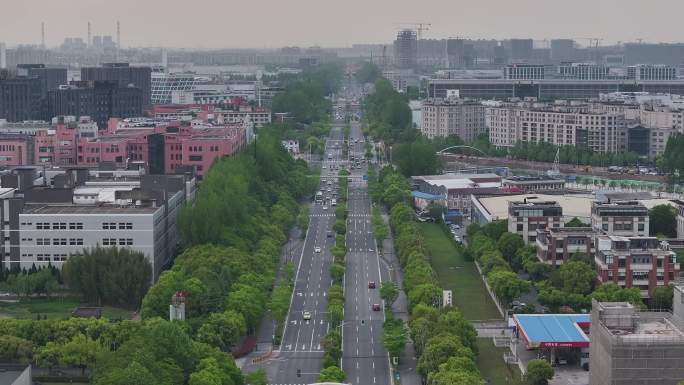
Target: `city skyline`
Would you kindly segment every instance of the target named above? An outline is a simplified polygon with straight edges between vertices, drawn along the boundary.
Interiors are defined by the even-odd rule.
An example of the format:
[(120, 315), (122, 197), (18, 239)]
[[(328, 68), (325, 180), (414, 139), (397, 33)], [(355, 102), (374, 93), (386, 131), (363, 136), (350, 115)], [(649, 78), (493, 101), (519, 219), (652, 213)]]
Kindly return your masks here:
[[(572, 38), (585, 45), (589, 37), (603, 39), (603, 44), (612, 44), (619, 41), (670, 42), (684, 41), (680, 36), (678, 15), (684, 12), (684, 3), (660, 0), (649, 4), (633, 0), (593, 2), (586, 0), (576, 0), (573, 7), (563, 7), (563, 18), (556, 17), (558, 10), (539, 0), (512, 3), (499, 1), (494, 7), (459, 1), (443, 4), (437, 0), (424, 0), (416, 10), (416, 4), (405, 0), (377, 0), (371, 3), (354, 0), (343, 3), (326, 3), (309, 0), (295, 2), (274, 2), (254, 13), (253, 4), (198, 0), (192, 3), (196, 12), (189, 14), (187, 5), (175, 0), (164, 2), (138, 2), (123, 0), (116, 3), (116, 8), (106, 1), (66, 0), (51, 2), (32, 0), (3, 5), (4, 16), (0, 25), (0, 39), (9, 45), (41, 43), (41, 21), (46, 25), (46, 46), (53, 47), (60, 45), (65, 37), (87, 37), (87, 22), (91, 22), (93, 35), (110, 35), (116, 37), (116, 21), (121, 21), (122, 47), (248, 48), (279, 47), (292, 45), (338, 47), (361, 43), (387, 43), (393, 40), (400, 23), (426, 22), (432, 24), (430, 30), (424, 33), (423, 38), (440, 38), (453, 37), (502, 39), (511, 37), (541, 39)], [(159, 27), (149, 28), (151, 16)], [(619, 9), (619, 19), (614, 17)]]

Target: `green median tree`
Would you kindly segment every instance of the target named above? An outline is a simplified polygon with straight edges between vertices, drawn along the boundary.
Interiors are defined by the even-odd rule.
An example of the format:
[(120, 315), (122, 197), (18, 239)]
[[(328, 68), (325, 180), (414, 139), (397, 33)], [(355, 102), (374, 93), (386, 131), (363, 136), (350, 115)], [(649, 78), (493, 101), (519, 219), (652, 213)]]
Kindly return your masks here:
[(380, 288), (380, 294), (381, 298), (385, 301), (385, 307), (391, 308), (392, 305), (396, 300), (399, 294), (399, 290), (397, 284), (393, 282), (383, 282)]

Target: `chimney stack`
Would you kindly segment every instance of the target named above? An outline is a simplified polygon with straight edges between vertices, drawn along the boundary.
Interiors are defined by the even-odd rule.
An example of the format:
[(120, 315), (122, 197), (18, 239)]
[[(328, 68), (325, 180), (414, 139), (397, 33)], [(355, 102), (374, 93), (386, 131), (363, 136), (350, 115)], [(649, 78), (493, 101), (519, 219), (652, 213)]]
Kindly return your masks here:
[(41, 48), (45, 48), (45, 24), (43, 21), (41, 24)]
[(87, 47), (91, 49), (92, 43), (91, 26), (91, 22), (88, 22), (87, 27)]
[(1, 43), (0, 41), (0, 69), (5, 69), (7, 68), (6, 53), (6, 47), (5, 43)]

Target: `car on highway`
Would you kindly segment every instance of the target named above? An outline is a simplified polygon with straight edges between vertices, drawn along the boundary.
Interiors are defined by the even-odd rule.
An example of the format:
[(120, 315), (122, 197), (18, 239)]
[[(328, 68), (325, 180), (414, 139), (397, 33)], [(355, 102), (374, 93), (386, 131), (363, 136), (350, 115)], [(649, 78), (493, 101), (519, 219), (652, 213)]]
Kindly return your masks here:
[(381, 309), (381, 308), (380, 304), (376, 304), (378, 303), (372, 305), (372, 310), (375, 311), (380, 311)]
[(315, 253), (319, 253), (321, 252), (321, 248), (319, 247), (315, 247), (314, 250)]
[(322, 208), (323, 210), (327, 210), (328, 208), (325, 204)]
[(368, 286), (369, 289), (375, 289), (376, 287), (376, 283), (373, 281), (369, 281)]
[(374, 252), (374, 249), (373, 248), (369, 248), (368, 251), (370, 252)]
[(311, 316), (312, 318), (311, 312), (307, 311), (304, 311), (302, 314), (303, 319), (306, 320), (311, 320)]

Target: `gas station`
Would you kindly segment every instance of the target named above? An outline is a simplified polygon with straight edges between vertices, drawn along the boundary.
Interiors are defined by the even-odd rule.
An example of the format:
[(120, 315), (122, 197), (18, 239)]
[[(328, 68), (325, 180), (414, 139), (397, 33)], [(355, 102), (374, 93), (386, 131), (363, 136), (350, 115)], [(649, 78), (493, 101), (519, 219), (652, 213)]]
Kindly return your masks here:
[[(544, 358), (554, 366), (561, 365), (579, 366), (586, 370), (588, 369), (590, 340), (588, 335), (591, 319), (590, 314), (513, 314), (514, 338), (519, 343), (512, 347), (515, 354), (518, 346), (523, 347), (528, 351), (537, 350), (537, 358)], [(530, 354), (519, 354), (526, 356)]]

